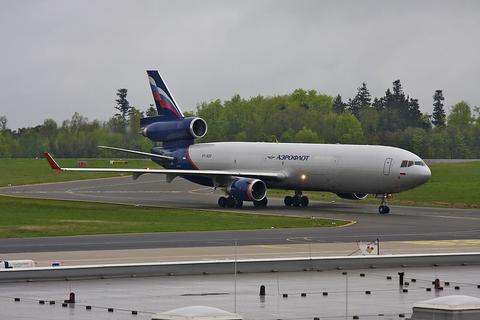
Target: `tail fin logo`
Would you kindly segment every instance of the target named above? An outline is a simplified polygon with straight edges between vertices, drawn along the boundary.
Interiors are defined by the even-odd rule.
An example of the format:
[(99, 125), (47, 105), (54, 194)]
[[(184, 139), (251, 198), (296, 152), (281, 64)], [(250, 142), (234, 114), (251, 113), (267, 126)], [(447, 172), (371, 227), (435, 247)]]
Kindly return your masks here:
[(157, 109), (159, 115), (164, 116), (171, 118), (182, 118), (184, 117), (182, 113), (178, 107), (173, 97), (170, 93), (166, 85), (161, 78), (157, 71), (147, 71), (152, 92), (153, 96)]

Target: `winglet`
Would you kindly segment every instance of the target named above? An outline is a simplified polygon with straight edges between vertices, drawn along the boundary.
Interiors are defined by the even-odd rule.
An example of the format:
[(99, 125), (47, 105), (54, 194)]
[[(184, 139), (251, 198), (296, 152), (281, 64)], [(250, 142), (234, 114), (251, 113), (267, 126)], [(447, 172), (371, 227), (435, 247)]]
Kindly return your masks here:
[(47, 160), (52, 169), (56, 170), (58, 173), (61, 172), (62, 169), (61, 168), (54, 159), (48, 152), (44, 152), (44, 156)]

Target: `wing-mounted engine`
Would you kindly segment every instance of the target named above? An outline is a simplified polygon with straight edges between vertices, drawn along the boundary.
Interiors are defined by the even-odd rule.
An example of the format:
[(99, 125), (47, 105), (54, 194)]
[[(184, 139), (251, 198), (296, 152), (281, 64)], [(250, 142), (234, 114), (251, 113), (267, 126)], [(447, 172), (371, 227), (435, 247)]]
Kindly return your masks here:
[(267, 190), (266, 184), (262, 180), (247, 178), (236, 178), (227, 188), (227, 193), (231, 195), (234, 198), (243, 201), (259, 201), (263, 200), (266, 196)]
[(207, 122), (201, 118), (195, 117), (184, 118), (175, 120), (164, 121), (161, 116), (154, 117), (142, 118), (140, 123), (143, 135), (153, 141), (169, 142), (173, 141), (190, 140), (201, 138), (207, 133)]
[(337, 197), (338, 196), (343, 199), (358, 200), (364, 200), (368, 195), (369, 194), (359, 193), (337, 193)]

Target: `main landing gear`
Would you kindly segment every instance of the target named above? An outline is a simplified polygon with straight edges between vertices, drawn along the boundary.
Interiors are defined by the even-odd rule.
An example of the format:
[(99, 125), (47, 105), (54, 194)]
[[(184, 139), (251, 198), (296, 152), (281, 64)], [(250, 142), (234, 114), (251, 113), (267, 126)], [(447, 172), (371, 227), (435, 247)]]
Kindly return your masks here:
[(268, 202), (267, 196), (266, 198), (265, 196), (262, 200), (258, 201), (255, 200), (253, 201), (254, 207), (258, 208), (262, 207), (262, 208), (267, 206)]
[(284, 202), (285, 206), (289, 207), (290, 206), (298, 207), (302, 206), (303, 207), (307, 207), (309, 203), (309, 201), (308, 197), (302, 195), (302, 191), (297, 190), (292, 198), (292, 196), (287, 196), (284, 198)]
[(388, 194), (382, 194), (381, 197), (381, 203), (378, 209), (379, 213), (382, 214), (388, 214), (390, 211), (390, 209), (388, 205), (387, 204)]
[(218, 199), (218, 203), (219, 207), (224, 208), (239, 208), (243, 207), (243, 201), (241, 200), (236, 199), (231, 196), (227, 197), (223, 197), (223, 196)]
[[(219, 207), (224, 208), (242, 208), (243, 206), (243, 201), (235, 198), (231, 196), (225, 197), (223, 196), (218, 199), (218, 203)], [(262, 207), (266, 207), (268, 200), (265, 196), (262, 200), (258, 201), (253, 201), (254, 207), (258, 208)]]

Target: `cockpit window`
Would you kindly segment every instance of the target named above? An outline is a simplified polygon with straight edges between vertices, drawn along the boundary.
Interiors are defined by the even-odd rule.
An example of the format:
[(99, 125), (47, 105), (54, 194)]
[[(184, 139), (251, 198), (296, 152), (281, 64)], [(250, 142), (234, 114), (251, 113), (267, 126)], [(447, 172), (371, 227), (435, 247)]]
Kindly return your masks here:
[(422, 161), (415, 161), (407, 160), (403, 160), (401, 163), (401, 167), (410, 167), (414, 165), (419, 166), (425, 166), (424, 162)]

